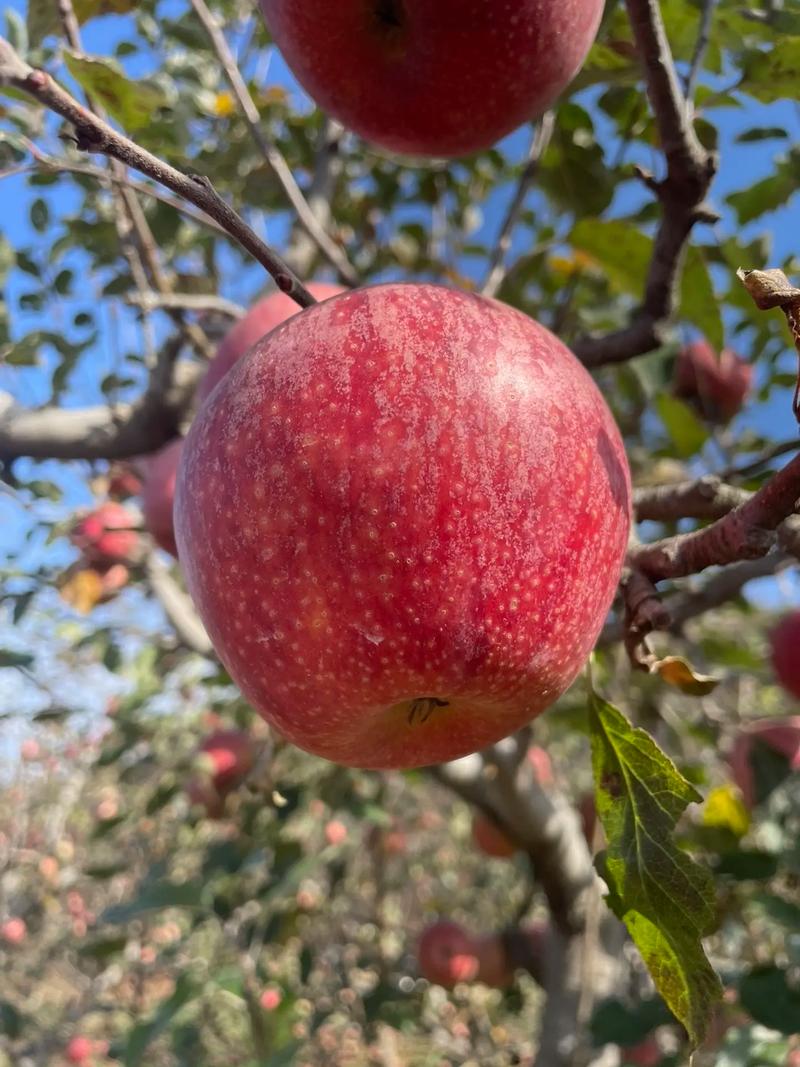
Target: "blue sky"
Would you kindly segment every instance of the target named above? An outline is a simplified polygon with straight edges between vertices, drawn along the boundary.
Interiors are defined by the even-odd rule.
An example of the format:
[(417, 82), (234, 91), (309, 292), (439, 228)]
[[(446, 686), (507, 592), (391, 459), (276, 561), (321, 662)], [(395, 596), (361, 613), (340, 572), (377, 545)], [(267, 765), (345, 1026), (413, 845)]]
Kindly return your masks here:
[[(709, 117), (719, 127), (723, 165), (713, 189), (713, 205), (724, 214), (719, 232), (736, 232), (736, 221), (724, 202), (725, 195), (750, 185), (771, 173), (774, 159), (787, 143), (770, 141), (738, 146), (736, 136), (753, 125), (786, 127), (795, 142), (800, 124), (797, 105), (790, 102), (758, 107), (751, 102), (744, 108), (719, 108)], [(23, 568), (40, 559), (46, 531), (36, 528), (36, 520), (57, 519), (90, 500), (81, 465), (36, 464), (36, 476), (55, 480), (66, 489), (62, 504), (39, 503), (32, 509), (0, 488), (0, 557), (20, 553), (18, 564)], [(73, 407), (102, 401), (97, 384), (104, 374), (118, 367), (121, 354), (140, 343), (134, 318), (120, 301), (105, 301), (102, 311), (100, 337), (72, 378), (64, 403)], [(68, 182), (32, 193), (21, 177), (0, 181), (0, 229), (12, 245), (38, 244), (45, 247), (53, 234), (36, 232), (30, 225), (29, 210), (33, 196), (44, 195), (54, 220), (75, 209), (78, 201)], [(745, 238), (768, 229), (771, 235), (774, 264), (796, 251), (800, 226), (800, 199), (796, 198), (780, 210), (758, 220), (740, 233)], [(752, 405), (738, 420), (736, 427), (752, 426), (783, 441), (797, 432), (787, 397), (775, 395), (768, 405)], [(34, 405), (47, 400), (50, 369), (46, 363), (39, 368), (21, 369), (0, 366), (0, 389), (12, 393), (20, 403)], [(110, 16), (88, 22), (83, 31), (85, 52), (102, 56), (112, 54), (118, 41), (129, 34), (129, 19)], [(72, 331), (72, 317), (86, 304), (96, 304), (92, 278), (78, 286), (81, 299), (61, 301), (48, 313), (47, 328)], [(40, 648), (59, 639), (40, 616), (14, 635), (0, 613), (0, 644), (17, 645), (35, 640)], [(263, 272), (256, 266), (250, 271), (235, 271), (226, 279), (225, 295), (244, 303), (263, 285)], [(510, 190), (499, 187), (484, 205), (480, 236), (491, 236), (497, 231)], [(778, 606), (798, 599), (797, 583), (761, 583), (760, 593), (768, 603)], [(271, 219), (261, 216), (250, 220), (267, 240), (279, 245), (286, 232), (286, 217)], [(280, 57), (272, 56), (267, 75), (270, 84), (287, 85), (302, 98)], [(18, 679), (11, 671), (0, 671), (0, 706), (9, 699), (20, 699)], [(626, 210), (648, 193), (630, 183), (620, 194), (614, 208)], [(42, 325), (40, 313), (14, 314), (15, 336)], [(63, 540), (48, 548), (48, 561), (66, 565), (75, 554)], [(143, 55), (125, 61), (129, 74), (140, 77), (152, 73), (152, 60)], [(508, 149), (521, 155), (527, 147), (529, 131), (520, 131), (508, 138)], [(9, 286), (10, 305), (27, 284), (17, 273)], [(170, 0), (165, 7), (172, 14), (185, 10), (180, 3)], [(18, 471), (23, 478), (35, 470), (32, 464), (22, 463)], [(14, 0), (7, 7), (24, 15), (25, 5)], [(119, 606), (101, 609), (112, 623)], [(795, 365), (793, 352), (784, 356), (787, 371)], [(708, 229), (698, 232), (704, 242), (710, 237)], [(641, 161), (657, 167), (655, 156)], [(158, 622), (157, 614), (150, 613), (147, 622)], [(145, 610), (137, 599), (136, 611)]]

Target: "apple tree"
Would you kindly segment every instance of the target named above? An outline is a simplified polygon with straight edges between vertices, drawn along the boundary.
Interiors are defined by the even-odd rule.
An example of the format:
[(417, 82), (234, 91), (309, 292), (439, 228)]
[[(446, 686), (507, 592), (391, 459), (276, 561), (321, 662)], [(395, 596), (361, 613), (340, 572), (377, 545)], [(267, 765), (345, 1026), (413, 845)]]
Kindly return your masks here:
[(493, 1065), (796, 1065), (800, 1059), (800, 591), (799, 290), (796, 286), (798, 0), (578, 0), (574, 3), (262, 0), (261, 9), (240, 0), (13, 0), (0, 39), (0, 549), (0, 715), (0, 1065)]

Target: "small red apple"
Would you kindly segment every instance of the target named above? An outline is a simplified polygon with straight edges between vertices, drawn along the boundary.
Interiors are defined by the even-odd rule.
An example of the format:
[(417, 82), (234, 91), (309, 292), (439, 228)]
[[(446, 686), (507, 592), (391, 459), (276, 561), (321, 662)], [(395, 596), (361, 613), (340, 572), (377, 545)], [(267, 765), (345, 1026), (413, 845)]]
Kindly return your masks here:
[(325, 838), (328, 844), (332, 846), (336, 846), (341, 844), (348, 838), (348, 830), (345, 824), (338, 820), (330, 820), (326, 825), (324, 831)]
[(519, 846), (491, 819), (482, 812), (476, 812), (473, 817), (472, 828), (472, 838), (476, 846), (486, 855), (495, 858), (510, 858), (519, 850)]
[(77, 522), (73, 528), (70, 536), (74, 545), (81, 550), (86, 561), (97, 567), (107, 567), (115, 563), (129, 561), (135, 555), (139, 539), (136, 528), (137, 522), (136, 517), (124, 506), (114, 501), (108, 501), (99, 506)]
[(630, 1064), (636, 1067), (656, 1067), (663, 1060), (663, 1054), (654, 1036), (650, 1035), (642, 1041), (633, 1046), (627, 1047), (621, 1050), (623, 1064)]
[(753, 748), (756, 743), (763, 743), (786, 758), (792, 771), (800, 771), (800, 715), (791, 717), (763, 719), (750, 724), (743, 728), (736, 738), (729, 758), (733, 779), (741, 791), (744, 802), (751, 809), (757, 803), (755, 778), (751, 758)]
[(771, 633), (772, 662), (777, 679), (790, 695), (800, 700), (800, 610), (788, 613)]
[(753, 368), (732, 350), (724, 349), (717, 355), (708, 341), (702, 340), (686, 345), (678, 355), (675, 368), (674, 391), (677, 396), (692, 401), (709, 421), (722, 423), (730, 421), (741, 409), (752, 388)]
[[(271, 294), (257, 302), (244, 317), (235, 324), (225, 336), (198, 387), (197, 392), (198, 401), (202, 403), (210, 394), (235, 363), (258, 341), (278, 325), (299, 312), (299, 307), (296, 302), (282, 292)], [(341, 286), (313, 281), (307, 287), (312, 296), (319, 302), (345, 291)]]
[(145, 526), (158, 545), (173, 556), (177, 556), (173, 522), (173, 505), (177, 470), (183, 444), (183, 439), (176, 439), (154, 454), (147, 457), (143, 464), (144, 478), (142, 494), (142, 509)]
[(423, 931), (418, 944), (417, 954), (421, 975), (432, 982), (450, 989), (460, 982), (474, 981), (478, 975), (479, 963), (477, 954), (478, 942), (460, 924), (445, 920), (440, 920), (430, 925)]
[(26, 738), (22, 743), (20, 747), (20, 754), (23, 761), (28, 762), (33, 762), (39, 760), (42, 755), (42, 749), (39, 741), (34, 738)]
[(213, 818), (221, 816), (224, 797), (246, 777), (254, 765), (253, 740), (247, 732), (233, 729), (215, 731), (200, 745), (198, 761), (201, 765), (201, 773), (187, 783), (187, 792), (192, 803), (204, 805), (208, 815)]
[(85, 1064), (91, 1059), (94, 1053), (94, 1042), (90, 1039), (82, 1035), (77, 1035), (70, 1040), (67, 1046), (66, 1053), (66, 1057), (69, 1063), (76, 1064)]
[(519, 728), (553, 703), (573, 680), (594, 644), (617, 586), (628, 537), (630, 509), (629, 468), (614, 420), (589, 374), (552, 334), (516, 310), (477, 296), (423, 284), (386, 284), (345, 293), (303, 311), (269, 333), (234, 367), (203, 406), (185, 442), (176, 489), (176, 535), (186, 582), (219, 655), (247, 698), (289, 741), (330, 760), (366, 768), (412, 767), (451, 760), (486, 746)]
[(269, 987), (262, 992), (259, 998), (259, 1003), (264, 1011), (271, 1012), (277, 1009), (281, 1003), (283, 998), (280, 990), (273, 987)]
[(138, 496), (142, 489), (140, 478), (131, 466), (126, 463), (112, 463), (109, 470), (108, 495), (115, 500), (123, 500), (134, 496)]
[(0, 936), (7, 944), (16, 946), (21, 944), (25, 941), (27, 934), (27, 926), (24, 920), (19, 917), (13, 917), (4, 921), (0, 926)]
[(551, 788), (554, 784), (554, 775), (552, 762), (547, 752), (539, 746), (534, 745), (529, 748), (526, 755), (527, 760), (533, 769), (535, 777), (539, 785), (544, 789)]
[(289, 67), (318, 106), (368, 140), (396, 152), (437, 157), (460, 156), (490, 147), (511, 130), (545, 111), (576, 75), (593, 41), (603, 9), (602, 0), (442, 0), (288, 0), (260, 0), (267, 24)]

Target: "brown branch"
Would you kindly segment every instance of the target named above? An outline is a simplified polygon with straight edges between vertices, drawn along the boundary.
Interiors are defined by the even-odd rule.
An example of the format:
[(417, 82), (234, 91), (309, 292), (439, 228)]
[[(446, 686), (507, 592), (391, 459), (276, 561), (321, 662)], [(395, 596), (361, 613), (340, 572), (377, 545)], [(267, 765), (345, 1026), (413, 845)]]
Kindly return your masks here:
[(8, 463), (21, 456), (37, 459), (115, 459), (128, 458), (152, 451), (176, 436), (192, 402), (202, 366), (183, 362), (170, 369), (170, 379), (166, 382), (158, 375), (154, 375), (150, 386), (141, 399), (133, 403), (80, 409), (67, 409), (51, 406), (31, 410), (18, 407), (8, 393), (0, 393), (0, 460)]
[(284, 261), (256, 235), (244, 221), (216, 192), (208, 179), (202, 176), (187, 176), (126, 138), (81, 105), (43, 70), (37, 70), (22, 60), (5, 38), (0, 37), (0, 84), (22, 91), (69, 122), (75, 128), (76, 144), (81, 150), (102, 153), (144, 174), (201, 209), (212, 218), (271, 274), (279, 288), (303, 307), (311, 306), (316, 301)]
[(499, 232), (494, 250), (490, 259), (486, 279), (481, 290), (482, 296), (495, 297), (507, 273), (505, 262), (511, 243), (514, 231), (525, 203), (526, 196), (537, 174), (540, 161), (550, 142), (554, 127), (554, 116), (552, 112), (546, 112), (542, 117), (531, 143), (528, 159), (518, 181)]
[(746, 491), (726, 484), (717, 476), (709, 475), (695, 480), (635, 489), (633, 495), (635, 515), (638, 521), (650, 520), (664, 522), (682, 518), (711, 519), (720, 518), (750, 498), (752, 494)]
[(701, 146), (687, 113), (657, 0), (625, 0), (638, 53), (644, 68), (647, 90), (667, 164), (666, 177), (660, 181), (641, 173), (647, 185), (655, 192), (661, 204), (662, 216), (656, 235), (642, 303), (628, 326), (604, 336), (580, 338), (573, 346), (576, 355), (589, 367), (628, 360), (661, 345), (675, 308), (677, 287), (684, 253), (694, 225), (702, 221), (709, 222), (716, 218), (704, 202), (717, 168), (716, 156)]
[(359, 282), (358, 276), (344, 253), (327, 232), (301, 191), (285, 159), (275, 144), (266, 137), (261, 126), (260, 115), (243, 79), (219, 23), (203, 0), (190, 0), (193, 9), (205, 30), (255, 142), (264, 159), (271, 168), (304, 229), (325, 257), (338, 272), (342, 280), (353, 286), (357, 286)]
[(165, 294), (146, 291), (127, 294), (124, 302), (146, 310), (169, 309), (216, 313), (236, 320), (241, 319), (246, 313), (246, 309), (234, 302), (213, 294), (186, 294), (170, 292)]

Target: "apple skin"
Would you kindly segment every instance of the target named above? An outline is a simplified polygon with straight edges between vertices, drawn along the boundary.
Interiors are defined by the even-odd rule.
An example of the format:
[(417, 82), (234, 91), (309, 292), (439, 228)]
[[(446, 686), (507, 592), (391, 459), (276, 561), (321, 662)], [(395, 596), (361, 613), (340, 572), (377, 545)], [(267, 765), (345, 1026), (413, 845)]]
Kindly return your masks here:
[(459, 924), (448, 920), (440, 920), (428, 926), (423, 932), (419, 940), (417, 951), (420, 973), (428, 980), (451, 990), (457, 983), (476, 980), (479, 970), (478, 941)]
[[(235, 363), (258, 341), (275, 327), (300, 311), (298, 304), (282, 292), (275, 292), (260, 300), (228, 332), (222, 340), (215, 355), (197, 388), (197, 400), (202, 404)], [(328, 283), (312, 282), (306, 287), (316, 300), (323, 301), (345, 291), (343, 287)]]
[(66, 1054), (67, 1061), (72, 1064), (83, 1064), (90, 1060), (94, 1053), (94, 1042), (81, 1034), (72, 1038), (67, 1045)]
[(651, 1035), (635, 1045), (621, 1049), (622, 1063), (634, 1065), (634, 1067), (656, 1067), (663, 1060), (663, 1054), (655, 1037)]
[(771, 644), (772, 662), (776, 677), (785, 690), (792, 696), (800, 701), (800, 611), (794, 611), (785, 616), (771, 634)]
[(787, 758), (791, 770), (800, 772), (800, 715), (780, 718), (769, 718), (752, 723), (743, 728), (736, 738), (729, 758), (733, 779), (740, 790), (745, 804), (750, 810), (756, 805), (756, 787), (753, 769), (750, 760), (750, 756), (754, 743), (761, 742)]
[(114, 501), (107, 501), (79, 520), (74, 526), (70, 535), (71, 541), (82, 553), (86, 561), (99, 568), (109, 566), (115, 563), (129, 561), (135, 556), (138, 546), (139, 536), (136, 530), (137, 522), (136, 517), (124, 506)]
[(0, 938), (8, 944), (16, 946), (22, 944), (25, 940), (27, 936), (27, 926), (24, 920), (18, 917), (11, 917), (3, 922), (0, 926)]
[(709, 342), (702, 340), (687, 344), (678, 355), (675, 368), (674, 389), (675, 395), (692, 402), (710, 422), (725, 423), (731, 420), (742, 408), (752, 388), (753, 368), (732, 350), (724, 349), (717, 355)]
[(451, 760), (484, 747), (519, 729), (556, 700), (579, 672), (607, 615), (621, 571), (630, 525), (630, 474), (617, 427), (596, 385), (571, 353), (545, 328), (498, 302), (426, 284), (387, 284), (348, 292), (297, 314), (266, 336), (231, 371), (202, 408), (185, 441), (175, 494), (176, 538), (187, 585), (219, 655), (251, 704), (290, 742), (332, 761), (368, 769), (415, 767)]
[(596, 35), (603, 9), (601, 0), (338, 0), (260, 0), (269, 30), (291, 70), (318, 106), (375, 145), (403, 154), (455, 158), (490, 147), (512, 130), (546, 111), (578, 72)]
[(177, 556), (177, 547), (175, 541), (173, 517), (173, 507), (177, 469), (183, 445), (183, 439), (176, 439), (151, 456), (147, 457), (143, 465), (144, 477), (142, 492), (142, 510), (146, 528), (159, 546), (173, 556)]
[(519, 848), (494, 821), (480, 811), (473, 816), (472, 829), (472, 838), (474, 843), (485, 855), (495, 858), (509, 858), (516, 854)]
[(216, 731), (207, 737), (199, 747), (198, 754), (206, 772), (191, 778), (187, 784), (186, 790), (191, 802), (205, 807), (208, 817), (219, 818), (223, 811), (225, 796), (239, 784), (253, 768), (255, 756), (253, 738), (245, 731), (229, 729)]

